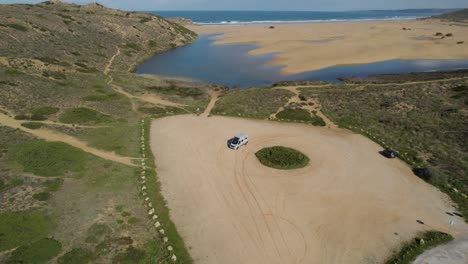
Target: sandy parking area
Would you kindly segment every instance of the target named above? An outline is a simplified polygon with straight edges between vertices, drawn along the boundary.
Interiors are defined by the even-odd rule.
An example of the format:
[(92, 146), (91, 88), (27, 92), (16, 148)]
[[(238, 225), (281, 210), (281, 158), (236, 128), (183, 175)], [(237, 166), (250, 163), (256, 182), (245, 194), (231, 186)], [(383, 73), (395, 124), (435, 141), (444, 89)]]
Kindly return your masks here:
[[(380, 147), (366, 138), (343, 130), (320, 128), (298, 124), (290, 124), (222, 117), (199, 117), (186, 115), (159, 119), (153, 122), (151, 132), (151, 144), (155, 157), (164, 195), (171, 210), (171, 216), (183, 237), (196, 263), (369, 263), (381, 263), (386, 256), (403, 241), (411, 239), (419, 231), (434, 229), (445, 231), (451, 218), (445, 212), (454, 210), (447, 203), (446, 197), (436, 189), (415, 177), (404, 163), (398, 160), (388, 160), (378, 154)], [(282, 145), (298, 149), (310, 157), (310, 165), (305, 168), (291, 171), (284, 171), (267, 168), (260, 164), (254, 155), (261, 147)], [(238, 132), (247, 132), (250, 136), (250, 144), (235, 152), (227, 148), (226, 141)], [(468, 227), (459, 220), (450, 232), (460, 235)], [(417, 220), (423, 221), (426, 225), (418, 224)]]

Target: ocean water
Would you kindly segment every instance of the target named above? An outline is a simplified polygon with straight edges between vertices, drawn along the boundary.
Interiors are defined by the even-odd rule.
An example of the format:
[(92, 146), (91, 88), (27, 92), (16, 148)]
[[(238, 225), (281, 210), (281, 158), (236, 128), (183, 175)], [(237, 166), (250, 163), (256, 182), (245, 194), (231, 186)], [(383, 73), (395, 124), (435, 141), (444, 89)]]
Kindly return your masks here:
[(410, 10), (389, 10), (367, 11), (328, 12), (304, 11), (150, 11), (150, 13), (156, 14), (166, 18), (171, 17), (182, 17), (192, 19), (195, 24), (206, 25), (253, 24), (288, 23), (306, 23), (315, 22), (348, 21), (361, 21), (384, 20), (404, 20), (413, 19), (431, 16), (451, 11), (446, 9), (414, 9)]
[(241, 44), (229, 44), (215, 45), (216, 35), (201, 35), (199, 39), (193, 43), (155, 56), (139, 66), (136, 72), (142, 74), (153, 74), (165, 76), (190, 78), (198, 81), (238, 87), (242, 88), (267, 86), (279, 81), (294, 80), (318, 80), (328, 82), (338, 82), (337, 78), (355, 76), (364, 77), (374, 74), (397, 74), (401, 73), (464, 69), (468, 69), (468, 60), (394, 60), (360, 65), (338, 66), (292, 75), (285, 75), (280, 72), (281, 67), (268, 65), (274, 54), (255, 56), (247, 55), (250, 50), (256, 49), (256, 45)]

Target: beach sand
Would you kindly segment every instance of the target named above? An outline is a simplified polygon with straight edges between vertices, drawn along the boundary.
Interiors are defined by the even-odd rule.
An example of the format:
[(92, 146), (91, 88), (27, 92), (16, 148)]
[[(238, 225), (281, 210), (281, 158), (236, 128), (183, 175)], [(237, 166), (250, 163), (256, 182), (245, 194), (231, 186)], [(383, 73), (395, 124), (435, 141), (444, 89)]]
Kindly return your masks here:
[[(411, 21), (399, 21), (324, 23), (292, 24), (273, 25), (275, 29), (270, 29), (270, 25), (204, 26), (193, 25), (188, 27), (199, 34), (223, 33), (215, 44), (242, 44), (246, 43), (258, 45), (258, 49), (250, 51), (250, 55), (257, 55), (275, 53), (273, 61), (269, 64), (283, 66), (282, 73), (287, 74), (295, 74), (340, 65), (364, 64), (397, 59), (419, 60), (426, 59), (441, 60), (468, 59), (468, 25), (444, 22), (437, 20), (413, 20)], [(452, 37), (441, 38), (434, 35), (438, 32), (445, 34), (452, 33)], [(465, 42), (458, 45), (457, 42)]]

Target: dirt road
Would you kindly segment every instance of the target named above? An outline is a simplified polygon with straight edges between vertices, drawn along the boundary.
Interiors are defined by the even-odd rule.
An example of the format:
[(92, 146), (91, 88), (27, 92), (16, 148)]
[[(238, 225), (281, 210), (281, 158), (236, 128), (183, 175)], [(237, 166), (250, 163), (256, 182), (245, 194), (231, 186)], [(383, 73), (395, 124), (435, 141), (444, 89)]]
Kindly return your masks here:
[[(364, 137), (339, 129), (318, 128), (308, 125), (249, 120), (223, 117), (198, 117), (186, 115), (159, 119), (153, 122), (151, 132), (151, 145), (154, 152), (164, 195), (168, 202), (172, 218), (183, 237), (196, 263), (352, 263), (382, 263), (385, 258), (404, 241), (411, 239), (420, 231), (435, 229), (445, 231), (450, 217), (445, 212), (454, 210), (447, 202), (447, 197), (436, 189), (414, 176), (409, 168), (402, 161), (385, 159), (378, 154), (380, 147)], [(295, 148), (308, 155), (311, 161), (306, 168), (288, 171), (277, 170), (265, 167), (259, 163), (254, 154), (262, 147), (281, 145)], [(247, 132), (250, 136), (250, 144), (237, 151), (227, 149), (227, 139), (240, 132)], [(461, 236), (468, 226), (459, 221), (450, 231), (457, 236)], [(425, 225), (418, 224), (417, 220), (423, 221)]]

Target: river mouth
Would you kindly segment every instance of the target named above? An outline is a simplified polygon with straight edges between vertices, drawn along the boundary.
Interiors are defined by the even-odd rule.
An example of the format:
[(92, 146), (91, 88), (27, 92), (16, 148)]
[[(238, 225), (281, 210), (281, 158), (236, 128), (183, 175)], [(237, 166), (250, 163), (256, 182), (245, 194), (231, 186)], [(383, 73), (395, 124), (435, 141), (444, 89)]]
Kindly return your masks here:
[(139, 66), (136, 73), (141, 74), (151, 74), (170, 77), (178, 77), (189, 78), (197, 81), (242, 88), (267, 86), (280, 81), (298, 81), (305, 80), (329, 82), (335, 83), (339, 82), (338, 78), (355, 76), (362, 77), (378, 74), (398, 74), (414, 72), (424, 72), (468, 69), (468, 60), (392, 60), (367, 64), (340, 66), (335, 66), (319, 70), (306, 72), (298, 74), (286, 75), (281, 73), (281, 66), (274, 66), (267, 64), (272, 61), (275, 54), (249, 55), (248, 52), (257, 48), (254, 44), (214, 44), (217, 34), (201, 35), (194, 43), (154, 56)]

